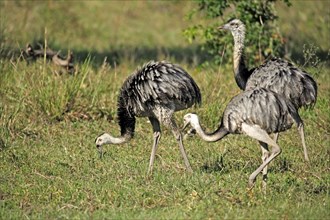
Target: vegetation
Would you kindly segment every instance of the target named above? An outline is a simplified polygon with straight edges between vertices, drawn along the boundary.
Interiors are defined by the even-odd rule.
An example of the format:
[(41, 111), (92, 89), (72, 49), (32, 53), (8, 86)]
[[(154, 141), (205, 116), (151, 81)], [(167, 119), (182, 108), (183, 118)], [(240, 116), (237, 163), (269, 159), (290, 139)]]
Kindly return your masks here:
[[(225, 31), (219, 31), (219, 25), (217, 21), (220, 19), (225, 23), (230, 19), (235, 18), (239, 18), (244, 22), (247, 27), (246, 40), (246, 44), (249, 45), (248, 57), (251, 64), (262, 61), (271, 55), (283, 55), (283, 40), (277, 26), (276, 19), (277, 19), (275, 6), (276, 0), (271, 1), (265, 0), (258, 1), (256, 0), (240, 1), (226, 0), (222, 1), (212, 0), (199, 0), (199, 6), (198, 10), (193, 10), (189, 17), (192, 18), (197, 13), (201, 13), (211, 21), (211, 22), (204, 25), (202, 24), (195, 24), (185, 30), (185, 34), (190, 41), (196, 38), (200, 38), (204, 43), (206, 51), (212, 54), (214, 59), (217, 63), (226, 62), (230, 59), (233, 51), (232, 36)], [(287, 6), (291, 5), (289, 1), (285, 0)], [(227, 49), (226, 45), (230, 45), (228, 49)]]
[[(192, 111), (199, 113), (204, 126), (211, 130), (217, 127), (221, 114), (231, 97), (239, 92), (233, 77), (230, 60), (220, 66), (200, 66), (203, 62), (211, 58), (201, 50), (199, 44), (186, 42), (181, 31), (194, 23), (209, 21), (198, 16), (188, 20), (182, 19), (197, 6), (195, 2), (87, 1), (77, 3), (70, 1), (50, 1), (44, 2), (22, 1), (1, 1), (0, 6), (0, 54), (0, 219), (79, 219), (83, 218), (146, 219), (247, 219), (269, 218), (274, 219), (326, 219), (329, 215), (330, 198), (329, 194), (330, 178), (329, 156), (330, 90), (329, 67), (325, 58), (329, 49), (321, 38), (314, 38), (315, 32), (320, 31), (320, 35), (330, 36), (325, 22), (318, 23), (320, 29), (310, 29), (316, 24), (297, 19), (294, 24), (302, 33), (290, 36), (296, 52), (300, 51), (302, 62), (309, 60), (304, 68), (314, 76), (319, 86), (319, 98), (314, 110), (300, 110), (305, 123), (306, 140), (311, 162), (304, 162), (302, 148), (296, 128), (281, 134), (279, 143), (283, 150), (282, 154), (270, 164), (267, 195), (262, 194), (260, 177), (253, 191), (246, 190), (248, 177), (261, 162), (261, 153), (257, 142), (245, 136), (229, 136), (217, 143), (206, 143), (195, 137), (185, 140), (185, 146), (194, 174), (187, 174), (176, 142), (172, 137), (172, 133), (164, 128), (154, 166), (154, 175), (150, 177), (146, 175), (152, 142), (152, 132), (148, 119), (137, 119), (135, 138), (123, 146), (106, 146), (104, 158), (100, 160), (94, 144), (95, 137), (104, 131), (120, 134), (116, 119), (116, 101), (121, 84), (135, 68), (150, 59), (168, 59), (183, 66), (193, 77), (200, 87), (203, 97), (203, 105), (199, 108), (179, 112), (176, 116), (178, 123), (182, 125), (183, 114)], [(71, 49), (75, 55), (78, 72), (74, 75), (56, 73), (55, 67), (42, 59), (29, 64), (16, 56), (26, 43), (46, 42), (51, 48), (64, 51)], [(286, 13), (293, 17), (304, 9), (307, 14), (316, 7), (322, 9), (314, 15), (315, 19), (328, 16), (326, 10), (330, 3), (311, 1), (309, 7), (293, 4)], [(278, 21), (282, 28), (289, 31), (292, 20), (281, 20), (281, 15)], [(280, 14), (282, 5), (277, 5)]]

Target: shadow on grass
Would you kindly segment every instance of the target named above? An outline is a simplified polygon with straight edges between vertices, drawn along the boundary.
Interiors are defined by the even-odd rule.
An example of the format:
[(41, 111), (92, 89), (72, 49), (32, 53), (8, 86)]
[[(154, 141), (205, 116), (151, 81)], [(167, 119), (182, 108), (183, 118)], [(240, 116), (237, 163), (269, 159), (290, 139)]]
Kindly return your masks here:
[(229, 172), (228, 166), (226, 166), (224, 162), (224, 158), (223, 155), (220, 155), (216, 160), (209, 162), (205, 162), (200, 168), (201, 171), (207, 173), (219, 172), (223, 172), (225, 173)]
[[(107, 63), (111, 65), (120, 65), (121, 63), (128, 62), (140, 65), (151, 60), (170, 60), (179, 63), (184, 63), (190, 65), (199, 65), (209, 61), (213, 61), (213, 57), (206, 51), (202, 49), (201, 45), (191, 45), (184, 47), (149, 47), (143, 46), (139, 47), (131, 46), (118, 46), (105, 51), (89, 50), (72, 49), (74, 60), (76, 64), (82, 63), (90, 56), (94, 68), (100, 67), (106, 58)], [(16, 48), (2, 47), (0, 50), (0, 58), (8, 59), (20, 57), (25, 48)], [(291, 47), (291, 51), (289, 55), (291, 60), (300, 65), (304, 64), (305, 59), (302, 51)], [(326, 66), (330, 66), (330, 63), (328, 59), (329, 51), (317, 50), (316, 56), (322, 61), (326, 61)], [(60, 51), (60, 55), (65, 57), (67, 54), (68, 48), (61, 48), (61, 46), (50, 42), (48, 47), (56, 51)], [(35, 49), (42, 45), (42, 40), (35, 40), (30, 43)]]
[[(170, 48), (162, 47), (139, 47), (127, 46), (117, 47), (110, 49), (106, 51), (100, 52), (96, 50), (86, 50), (72, 49), (74, 57), (75, 64), (83, 63), (87, 57), (91, 58), (93, 67), (100, 67), (106, 58), (108, 64), (113, 65), (118, 65), (124, 62), (128, 62), (133, 63), (142, 64), (151, 60), (171, 60), (180, 63), (185, 63), (189, 65), (198, 65), (213, 59), (207, 52), (202, 50), (201, 46), (192, 45), (185, 47), (168, 47)], [(0, 58), (10, 59), (19, 57), (26, 48), (0, 48)], [(67, 54), (68, 48), (62, 48), (57, 45), (49, 44), (48, 47), (55, 51), (60, 51), (60, 55), (65, 57)], [(36, 40), (31, 43), (33, 48), (38, 48), (42, 45), (41, 41)]]
[[(93, 67), (97, 67), (101, 66), (105, 58), (110, 65), (118, 65), (122, 63), (128, 61), (140, 65), (151, 60), (170, 60), (174, 62), (191, 65), (200, 65), (206, 62), (213, 62), (213, 57), (199, 46), (195, 45), (186, 47), (176, 47), (168, 48), (162, 47), (158, 48), (144, 47), (126, 47), (118, 48), (111, 50), (103, 52), (94, 51), (80, 50), (74, 51), (75, 55), (76, 62), (80, 63), (84, 61), (89, 55), (92, 59)], [(292, 60), (299, 65), (303, 65), (305, 61), (304, 54), (300, 51), (292, 50), (290, 58)], [(330, 66), (330, 63), (328, 59), (329, 53), (328, 51), (319, 50), (316, 54), (320, 61), (325, 62), (325, 66)]]
[(202, 51), (201, 47), (195, 46), (191, 46), (187, 47), (182, 47), (166, 48), (162, 47), (158, 48), (140, 47), (141, 48), (133, 47), (127, 47), (119, 48), (111, 50), (104, 52), (82, 50), (74, 52), (78, 62), (82, 62), (90, 55), (93, 61), (93, 65), (98, 66), (102, 65), (106, 57), (107, 61), (110, 65), (115, 64), (117, 65), (128, 61), (135, 63), (143, 63), (147, 62), (151, 60), (164, 60), (162, 59), (173, 60), (179, 63), (184, 63), (198, 65), (203, 63), (208, 60), (211, 60), (211, 57), (204, 51)]

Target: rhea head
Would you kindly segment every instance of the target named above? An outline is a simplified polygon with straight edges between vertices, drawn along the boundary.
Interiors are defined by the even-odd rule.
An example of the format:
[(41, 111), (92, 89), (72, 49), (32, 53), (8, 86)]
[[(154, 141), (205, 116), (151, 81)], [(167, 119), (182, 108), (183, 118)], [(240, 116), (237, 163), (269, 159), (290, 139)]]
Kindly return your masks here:
[(240, 36), (245, 34), (245, 26), (243, 22), (238, 19), (231, 19), (225, 24), (224, 25), (219, 27), (220, 30), (226, 30), (231, 31), (231, 32), (234, 37), (236, 36)]
[(185, 115), (184, 116), (184, 122), (183, 131), (189, 124), (195, 129), (199, 127), (199, 120), (197, 115), (193, 113), (189, 113)]
[(103, 157), (102, 145), (107, 144), (111, 144), (114, 142), (112, 141), (114, 138), (112, 136), (106, 133), (104, 133), (100, 135), (96, 138), (95, 143), (101, 158)]

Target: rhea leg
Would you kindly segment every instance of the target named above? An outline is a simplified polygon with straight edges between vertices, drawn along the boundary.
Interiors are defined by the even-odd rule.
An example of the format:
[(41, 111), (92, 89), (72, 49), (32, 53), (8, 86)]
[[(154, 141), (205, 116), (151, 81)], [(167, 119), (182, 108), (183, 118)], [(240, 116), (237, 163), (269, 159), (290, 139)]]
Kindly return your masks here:
[(148, 170), (148, 174), (152, 173), (153, 165), (157, 148), (158, 148), (158, 144), (161, 137), (161, 133), (160, 124), (158, 120), (154, 118), (149, 117), (149, 119), (152, 125), (153, 129), (153, 142), (152, 151), (151, 153), (149, 166)]
[(251, 189), (254, 185), (254, 183), (258, 174), (263, 171), (264, 168), (276, 157), (281, 153), (281, 150), (279, 146), (275, 143), (273, 139), (271, 139), (267, 132), (260, 128), (259, 126), (255, 125), (252, 126), (245, 123), (242, 124), (242, 129), (244, 133), (245, 133), (249, 136), (267, 144), (272, 146), (272, 148), (270, 156), (250, 175), (249, 180), (249, 186)]
[(300, 134), (301, 139), (303, 147), (304, 153), (304, 157), (306, 161), (310, 161), (309, 160), (307, 149), (305, 142), (304, 129), (304, 125), (302, 120), (299, 115), (297, 111), (292, 113), (293, 118), (295, 121), (297, 125), (299, 134)]
[(280, 133), (274, 133), (274, 137), (273, 138), (274, 142), (278, 143), (276, 142), (278, 142), (279, 134)]
[(167, 121), (169, 122), (167, 126), (169, 126), (171, 129), (173, 133), (179, 144), (179, 148), (182, 156), (184, 160), (185, 165), (188, 171), (188, 172), (192, 172), (192, 169), (188, 160), (184, 147), (183, 142), (183, 138), (180, 130), (176, 124), (174, 119), (172, 117), (171, 119)]
[(307, 149), (305, 142), (304, 130), (304, 126), (302, 120), (298, 125), (298, 129), (301, 139), (303, 147), (304, 153), (304, 157), (306, 161), (310, 161), (309, 160)]
[[(266, 161), (269, 156), (269, 154), (268, 145), (266, 143), (259, 141), (260, 145), (261, 145), (262, 155), (262, 159), (263, 163)], [(263, 190), (266, 191), (267, 181), (267, 171), (268, 167), (266, 165), (262, 171), (262, 175), (263, 173), (262, 177), (263, 183), (262, 181)]]

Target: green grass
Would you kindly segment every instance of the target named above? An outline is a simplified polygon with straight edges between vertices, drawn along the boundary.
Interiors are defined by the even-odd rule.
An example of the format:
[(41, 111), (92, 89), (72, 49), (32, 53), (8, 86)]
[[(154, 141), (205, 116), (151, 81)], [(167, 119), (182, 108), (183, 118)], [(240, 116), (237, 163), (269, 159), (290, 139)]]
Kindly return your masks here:
[[(330, 80), (327, 66), (306, 68), (317, 80), (319, 87), (319, 98), (314, 110), (300, 110), (305, 123), (306, 141), (311, 163), (304, 162), (302, 147), (296, 127), (280, 135), (279, 144), (283, 150), (282, 154), (270, 164), (267, 196), (262, 193), (260, 177), (253, 191), (247, 191), (248, 176), (261, 164), (261, 153), (257, 142), (245, 136), (231, 135), (216, 143), (206, 143), (195, 137), (185, 140), (185, 146), (194, 174), (187, 173), (176, 142), (171, 132), (163, 128), (163, 134), (157, 154), (152, 178), (146, 175), (152, 144), (152, 131), (150, 123), (144, 117), (137, 120), (135, 138), (128, 143), (120, 146), (106, 146), (103, 160), (99, 159), (94, 143), (95, 137), (105, 131), (119, 135), (119, 129), (116, 119), (116, 101), (121, 84), (136, 67), (149, 59), (168, 59), (181, 65), (190, 73), (201, 88), (204, 103), (201, 107), (176, 113), (178, 124), (182, 126), (184, 113), (193, 111), (199, 113), (203, 126), (213, 131), (217, 126), (222, 113), (230, 98), (239, 92), (234, 80), (230, 64), (217, 67), (201, 67), (197, 65), (206, 57), (199, 56), (198, 45), (189, 45), (182, 36), (181, 30), (189, 24), (183, 17), (194, 6), (193, 2), (114, 2), (86, 1), (78, 4), (74, 2), (18, 2), (1, 2), (1, 37), (1, 51), (0, 72), (0, 219), (104, 219), (322, 219), (330, 217), (329, 187), (330, 183), (329, 149), (330, 119)], [(65, 54), (67, 49), (72, 49), (78, 56), (76, 67), (80, 70), (77, 75), (58, 75), (55, 67), (42, 61), (29, 64), (8, 57), (16, 47), (24, 47), (25, 43), (42, 38), (46, 26), (48, 43)], [(305, 44), (321, 45), (320, 40), (308, 38)], [(101, 66), (104, 57), (115, 54), (116, 58), (108, 57), (110, 65)], [(65, 18), (64, 14), (71, 15), (68, 22), (61, 23)], [(305, 23), (298, 19), (297, 26)], [(303, 50), (303, 45), (297, 43), (299, 49)], [(60, 24), (51, 19), (59, 18)], [(38, 19), (37, 14), (45, 19)], [(289, 20), (285, 25), (292, 25)], [(296, 37), (303, 38), (303, 34)]]

